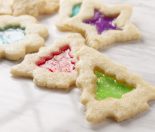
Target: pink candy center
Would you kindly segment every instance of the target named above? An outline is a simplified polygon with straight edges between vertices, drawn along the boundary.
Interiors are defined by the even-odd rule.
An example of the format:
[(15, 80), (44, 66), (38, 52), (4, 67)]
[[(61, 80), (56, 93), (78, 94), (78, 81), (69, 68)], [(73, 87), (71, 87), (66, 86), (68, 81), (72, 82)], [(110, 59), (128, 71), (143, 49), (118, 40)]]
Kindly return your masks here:
[(52, 72), (72, 72), (75, 68), (75, 61), (71, 52), (71, 50), (69, 46), (68, 45), (64, 45), (66, 46), (61, 47), (59, 51), (54, 52), (47, 56), (43, 57), (38, 61), (36, 63), (37, 66), (47, 69)]

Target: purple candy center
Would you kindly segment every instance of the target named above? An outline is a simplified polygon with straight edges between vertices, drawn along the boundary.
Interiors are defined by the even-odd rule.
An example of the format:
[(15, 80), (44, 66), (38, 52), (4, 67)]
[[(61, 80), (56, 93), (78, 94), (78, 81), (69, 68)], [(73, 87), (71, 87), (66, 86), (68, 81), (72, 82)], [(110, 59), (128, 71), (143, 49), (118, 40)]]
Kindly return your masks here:
[(84, 23), (88, 24), (95, 25), (96, 28), (99, 34), (100, 34), (104, 31), (109, 30), (117, 30), (120, 28), (117, 28), (117, 26), (113, 24), (113, 20), (117, 18), (115, 17), (108, 17), (103, 15), (100, 11), (96, 10), (94, 12), (94, 16), (92, 18), (85, 20), (84, 19)]

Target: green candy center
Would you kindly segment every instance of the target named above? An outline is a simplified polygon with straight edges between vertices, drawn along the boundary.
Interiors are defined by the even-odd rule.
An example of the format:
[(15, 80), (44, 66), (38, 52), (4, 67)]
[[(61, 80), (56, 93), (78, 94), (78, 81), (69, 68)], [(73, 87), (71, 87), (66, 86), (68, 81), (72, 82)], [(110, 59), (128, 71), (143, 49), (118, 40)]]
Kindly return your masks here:
[(97, 100), (101, 100), (105, 99), (109, 97), (118, 98), (118, 99), (122, 97), (122, 95), (124, 95), (126, 93), (131, 92), (129, 91), (133, 90), (133, 88), (129, 86), (126, 86), (126, 85), (119, 82), (111, 77), (104, 74), (100, 72), (96, 71), (95, 70), (95, 74), (97, 78), (96, 87), (97, 85), (96, 92), (96, 98)]
[(72, 11), (71, 17), (72, 17), (76, 16), (79, 12), (81, 7), (81, 3), (79, 4), (77, 4), (73, 6)]
[(23, 38), (25, 35), (25, 29), (20, 27), (21, 26), (14, 26), (10, 27), (7, 27), (3, 29), (1, 27), (0, 32), (0, 44), (9, 44), (13, 42), (19, 41), (19, 40), (23, 39)]

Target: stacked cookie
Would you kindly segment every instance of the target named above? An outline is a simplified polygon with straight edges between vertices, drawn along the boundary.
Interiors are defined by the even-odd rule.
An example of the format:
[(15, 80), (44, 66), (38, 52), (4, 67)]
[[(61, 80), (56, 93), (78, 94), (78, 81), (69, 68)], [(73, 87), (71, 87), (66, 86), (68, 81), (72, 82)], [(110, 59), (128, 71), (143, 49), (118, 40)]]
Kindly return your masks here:
[[(57, 0), (36, 0), (32, 1), (26, 0), (13, 0), (7, 4), (2, 0), (0, 2), (0, 14), (12, 14), (10, 15), (4, 15), (0, 16), (0, 57), (6, 58), (10, 60), (18, 60), (24, 58), (22, 62), (11, 69), (11, 73), (13, 76), (26, 77), (32, 78), (35, 84), (41, 87), (53, 89), (69, 89), (75, 86), (79, 87), (82, 92), (81, 99), (81, 103), (86, 106), (86, 116), (88, 120), (93, 123), (100, 122), (108, 118), (113, 118), (118, 121), (122, 121), (128, 119), (149, 108), (148, 101), (155, 99), (155, 87), (145, 81), (139, 76), (129, 71), (123, 66), (111, 60), (98, 51), (100, 49), (104, 49), (118, 42), (124, 43), (130, 40), (139, 40), (141, 36), (139, 31), (135, 25), (131, 23), (129, 19), (133, 9), (128, 5), (105, 5), (97, 0), (61, 0), (60, 2)], [(33, 16), (38, 16), (44, 14), (49, 14), (57, 10), (59, 5), (59, 19), (56, 25), (60, 31), (70, 32), (67, 36), (58, 41), (56, 41), (50, 46), (43, 47), (48, 34), (47, 28), (39, 23)], [(29, 54), (25, 56), (25, 54), (38, 51), (38, 53)]]

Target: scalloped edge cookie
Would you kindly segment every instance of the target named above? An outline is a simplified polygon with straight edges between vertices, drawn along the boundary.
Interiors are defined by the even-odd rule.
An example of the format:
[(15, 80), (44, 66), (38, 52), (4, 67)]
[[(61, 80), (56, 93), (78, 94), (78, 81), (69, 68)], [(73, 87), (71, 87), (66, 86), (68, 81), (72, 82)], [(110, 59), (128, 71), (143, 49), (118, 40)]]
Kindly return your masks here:
[(51, 72), (48, 70), (37, 66), (36, 63), (39, 59), (50, 54), (51, 53), (59, 50), (62, 46), (66, 45), (66, 44), (70, 46), (73, 55), (76, 56), (76, 52), (83, 46), (85, 41), (84, 41), (83, 37), (79, 34), (72, 34), (68, 35), (62, 39), (52, 44), (52, 46), (44, 47), (40, 49), (38, 53), (26, 55), (25, 58), (22, 63), (19, 64), (15, 66), (11, 69), (11, 72), (13, 76), (28, 77), (33, 78), (34, 83), (39, 86), (48, 88), (63, 89), (68, 89), (75, 85), (77, 75), (76, 64), (75, 66), (75, 70), (74, 70), (71, 72)]
[[(93, 123), (97, 123), (103, 121), (108, 118), (113, 118), (117, 121), (122, 121), (130, 118), (148, 109), (149, 107), (148, 101), (153, 100), (155, 99), (155, 87), (146, 82), (139, 76), (129, 71), (123, 66), (114, 62), (107, 57), (100, 53), (94, 49), (85, 46), (76, 54), (79, 58), (79, 60), (77, 66), (78, 71), (79, 75), (77, 79), (77, 86), (81, 88), (82, 90), (81, 101), (86, 107), (86, 116), (87, 120)], [(110, 97), (103, 100), (97, 100), (95, 96), (96, 85), (96, 81), (97, 79), (95, 73), (94, 75), (94, 71), (97, 67), (98, 68), (103, 71), (104, 71), (104, 73), (110, 76), (114, 76), (117, 80), (123, 82), (132, 86), (135, 86), (133, 90), (123, 95), (121, 99), (117, 99)]]
[(57, 11), (59, 7), (59, 0), (32, 0), (34, 1), (30, 0), (14, 0), (13, 6), (12, 7), (13, 11), (13, 15), (18, 16), (18, 15), (27, 14), (35, 16), (37, 16), (45, 14), (49, 14), (53, 13)]
[[(57, 25), (58, 29), (62, 31), (67, 31), (78, 32), (82, 34), (85, 38), (89, 46), (98, 49), (103, 49), (108, 47), (112, 44), (118, 42), (125, 42), (131, 40), (137, 40), (141, 38), (140, 32), (136, 27), (136, 26), (132, 24), (129, 20), (130, 16), (131, 16), (132, 10), (131, 6), (123, 4), (121, 5), (114, 5), (112, 6), (103, 4), (97, 0), (74, 0), (76, 1), (68, 0), (63, 0), (60, 2), (59, 19)], [(93, 16), (94, 14), (94, 9), (98, 9), (106, 15), (114, 15), (119, 14), (115, 21), (114, 19), (114, 24), (116, 24), (118, 28), (120, 28), (123, 30), (109, 30), (102, 33), (101, 35), (97, 33), (96, 27), (91, 25), (83, 23), (83, 20), (85, 20)], [(73, 5), (78, 4), (82, 2), (80, 12), (75, 16), (74, 17), (70, 17), (72, 11)]]
[(0, 44), (0, 58), (5, 58), (9, 60), (18, 60), (24, 57), (25, 55), (25, 54), (38, 51), (40, 47), (44, 46), (44, 39), (46, 39), (48, 35), (48, 31), (46, 27), (43, 25), (39, 24), (35, 18), (34, 17), (25, 15), (26, 16), (13, 17), (15, 16), (3, 15), (5, 16), (0, 16), (0, 28), (4, 28), (11, 25), (12, 26), (17, 26), (23, 27), (25, 28), (25, 32), (26, 34), (24, 38), (18, 41), (8, 44), (9, 45), (4, 44)]
[(59, 0), (0, 0), (0, 14), (7, 15), (12, 15), (16, 16), (25, 15), (31, 15), (36, 17), (42, 15), (47, 14), (51, 14), (57, 11), (59, 7)]

